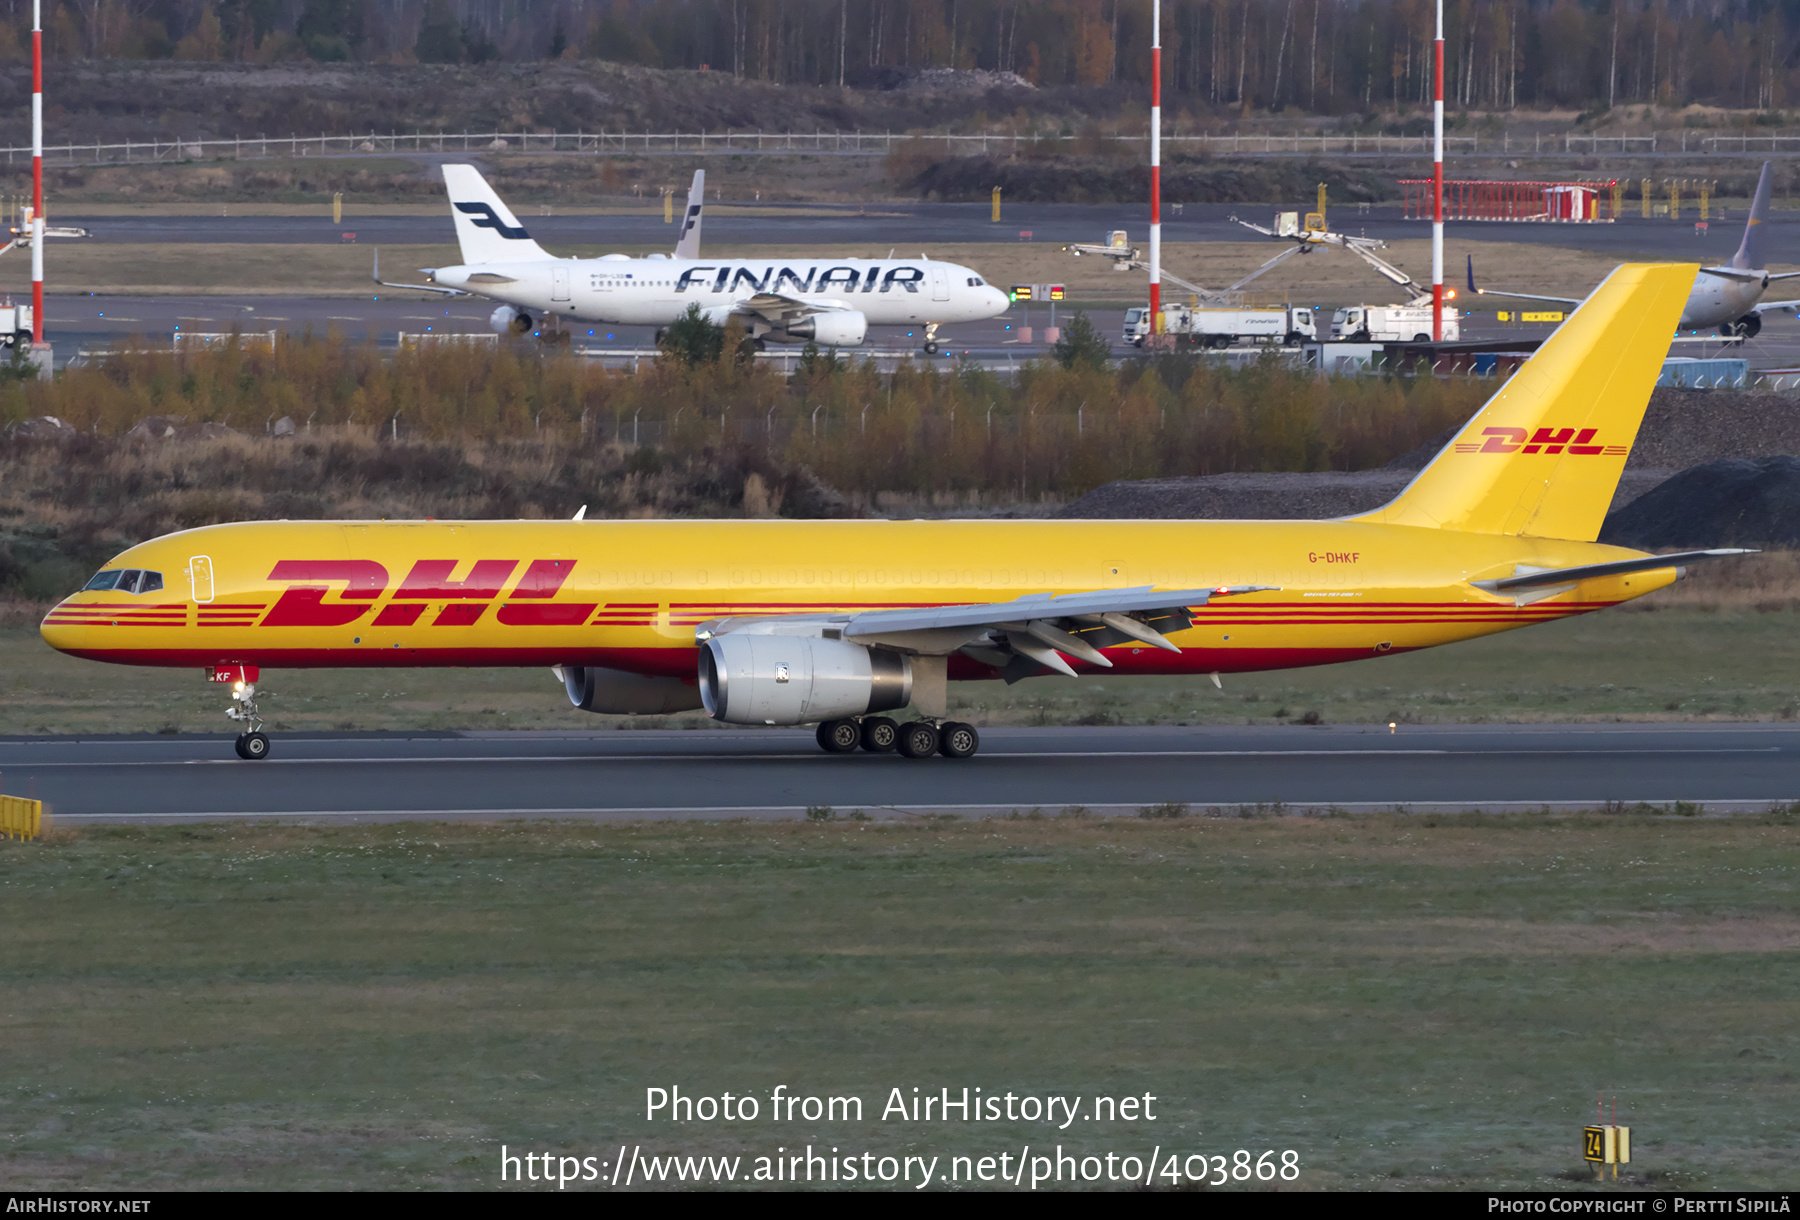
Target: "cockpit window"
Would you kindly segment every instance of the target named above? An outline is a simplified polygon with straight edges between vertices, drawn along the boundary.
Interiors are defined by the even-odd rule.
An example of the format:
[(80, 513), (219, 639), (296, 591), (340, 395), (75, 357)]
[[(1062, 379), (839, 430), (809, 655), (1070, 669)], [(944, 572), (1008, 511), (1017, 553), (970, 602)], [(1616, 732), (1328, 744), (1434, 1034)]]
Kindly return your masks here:
[(84, 587), (82, 591), (104, 591), (109, 590), (139, 595), (164, 589), (163, 573), (143, 570), (104, 570), (96, 574)]

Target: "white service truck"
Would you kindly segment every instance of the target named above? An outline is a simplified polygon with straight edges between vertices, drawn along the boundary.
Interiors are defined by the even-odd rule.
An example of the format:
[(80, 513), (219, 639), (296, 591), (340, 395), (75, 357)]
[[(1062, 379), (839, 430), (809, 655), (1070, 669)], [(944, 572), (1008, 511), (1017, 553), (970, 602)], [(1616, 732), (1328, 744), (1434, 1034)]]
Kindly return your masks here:
[[(1432, 307), (1426, 305), (1349, 306), (1335, 310), (1331, 325), (1331, 340), (1350, 342), (1432, 342)], [(1460, 333), (1457, 310), (1446, 308), (1443, 313), (1443, 341), (1457, 341)]]
[[(1178, 344), (1218, 349), (1228, 348), (1237, 343), (1298, 345), (1317, 336), (1312, 310), (1306, 307), (1240, 308), (1195, 307), (1183, 305), (1165, 305), (1163, 333), (1172, 336)], [(1150, 335), (1151, 310), (1146, 306), (1126, 310), (1123, 335), (1125, 342), (1142, 347)]]
[(9, 299), (0, 308), (0, 345), (9, 349), (22, 342), (27, 346), (31, 343), (33, 332), (33, 310), (31, 305), (15, 305)]

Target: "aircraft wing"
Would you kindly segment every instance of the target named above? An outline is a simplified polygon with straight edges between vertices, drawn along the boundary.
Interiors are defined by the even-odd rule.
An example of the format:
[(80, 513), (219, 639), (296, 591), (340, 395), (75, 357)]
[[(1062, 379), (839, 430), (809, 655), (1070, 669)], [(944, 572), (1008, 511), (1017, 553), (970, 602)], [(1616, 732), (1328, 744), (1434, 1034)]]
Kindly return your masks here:
[(1157, 590), (1150, 586), (1101, 590), (1056, 596), (1045, 592), (1009, 601), (874, 611), (817, 618), (805, 616), (739, 617), (708, 621), (697, 628), (696, 638), (701, 641), (733, 631), (815, 634), (930, 655), (962, 654), (998, 669), (1009, 683), (1047, 671), (1076, 676), (1062, 653), (1108, 669), (1112, 664), (1099, 649), (1134, 641), (1177, 653), (1181, 651), (1165, 635), (1192, 626), (1192, 608), (1206, 605), (1211, 598), (1272, 590), (1277, 587), (1244, 585), (1182, 590)]
[(378, 247), (374, 253), (372, 276), (374, 282), (380, 286), (404, 290), (413, 290), (449, 296), (472, 295), (461, 290), (435, 285), (393, 283), (379, 279), (379, 252)]
[(1763, 283), (1775, 278), (1759, 271), (1740, 270), (1734, 267), (1702, 267), (1700, 274), (1747, 283)]
[(782, 294), (762, 292), (737, 304), (736, 309), (757, 314), (777, 325), (790, 320), (815, 314), (839, 311), (843, 306), (821, 302), (806, 301)]
[(1583, 299), (1569, 298), (1540, 294), (1529, 294), (1480, 289), (1476, 285), (1473, 274), (1472, 255), (1468, 256), (1467, 277), (1470, 292), (1475, 295), (1486, 295), (1516, 299), (1559, 303), (1574, 306), (1578, 306), (1583, 303)]

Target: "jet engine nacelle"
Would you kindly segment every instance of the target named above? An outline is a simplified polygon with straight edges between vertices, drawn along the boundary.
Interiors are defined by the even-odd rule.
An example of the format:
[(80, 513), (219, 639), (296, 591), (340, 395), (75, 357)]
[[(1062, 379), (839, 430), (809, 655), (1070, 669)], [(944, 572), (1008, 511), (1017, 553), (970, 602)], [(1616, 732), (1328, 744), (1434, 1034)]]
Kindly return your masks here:
[(664, 714), (695, 709), (702, 706), (701, 693), (695, 685), (674, 677), (645, 675), (599, 667), (566, 667), (561, 668), (570, 702), (578, 709), (603, 714)]
[(785, 327), (785, 334), (797, 341), (811, 340), (822, 347), (849, 347), (862, 345), (867, 335), (867, 317), (862, 312), (853, 310), (835, 310), (806, 317)]
[(905, 654), (822, 638), (732, 633), (708, 640), (699, 652), (699, 690), (706, 709), (713, 718), (732, 723), (791, 725), (902, 708), (910, 702), (912, 682), (911, 660)]
[(491, 328), (498, 334), (527, 334), (533, 329), (534, 321), (529, 314), (508, 305), (502, 305), (495, 309), (489, 319)]

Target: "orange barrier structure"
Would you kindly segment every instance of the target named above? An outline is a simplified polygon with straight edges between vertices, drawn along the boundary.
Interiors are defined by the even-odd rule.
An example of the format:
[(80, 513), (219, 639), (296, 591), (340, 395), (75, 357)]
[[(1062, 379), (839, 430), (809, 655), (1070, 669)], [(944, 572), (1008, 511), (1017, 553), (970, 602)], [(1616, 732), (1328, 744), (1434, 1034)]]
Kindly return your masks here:
[[(1445, 220), (1472, 221), (1610, 222), (1617, 219), (1612, 181), (1506, 181), (1448, 180), (1443, 182)], [(1430, 219), (1433, 213), (1432, 179), (1401, 179), (1406, 219)]]

